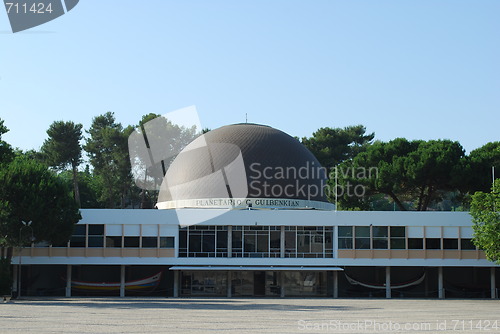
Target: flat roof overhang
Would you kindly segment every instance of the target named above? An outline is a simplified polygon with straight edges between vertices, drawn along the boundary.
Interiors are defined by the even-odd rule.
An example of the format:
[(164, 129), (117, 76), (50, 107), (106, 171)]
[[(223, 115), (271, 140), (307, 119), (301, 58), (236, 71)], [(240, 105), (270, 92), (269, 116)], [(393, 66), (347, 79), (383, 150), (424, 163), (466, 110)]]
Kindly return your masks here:
[(343, 271), (344, 269), (339, 267), (319, 266), (172, 266), (169, 270), (204, 271)]

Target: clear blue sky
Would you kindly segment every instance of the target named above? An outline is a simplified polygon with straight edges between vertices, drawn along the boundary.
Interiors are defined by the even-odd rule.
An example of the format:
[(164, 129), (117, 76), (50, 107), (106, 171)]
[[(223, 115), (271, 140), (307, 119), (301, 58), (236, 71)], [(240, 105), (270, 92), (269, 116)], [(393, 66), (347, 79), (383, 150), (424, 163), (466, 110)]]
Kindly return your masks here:
[(203, 127), (213, 128), (243, 121), (247, 112), (249, 122), (267, 124), (299, 137), (309, 136), (320, 127), (341, 127), (363, 123), (378, 139), (386, 141), (398, 137), (413, 139), (456, 139), (469, 151), (491, 141), (499, 141), (500, 95), (500, 1), (396, 1), (300, 1), (282, 0), (222, 1), (202, 0), (114, 1), (82, 0), (73, 10), (58, 19), (24, 32), (11, 34), (6, 12), (0, 9), (0, 116), (11, 131), (4, 137), (11, 145), (25, 149), (38, 149), (46, 137), (45, 131), (54, 120), (70, 120), (81, 123), (88, 129), (93, 117), (112, 110), (123, 125), (136, 124), (144, 113), (161, 113), (196, 104)]

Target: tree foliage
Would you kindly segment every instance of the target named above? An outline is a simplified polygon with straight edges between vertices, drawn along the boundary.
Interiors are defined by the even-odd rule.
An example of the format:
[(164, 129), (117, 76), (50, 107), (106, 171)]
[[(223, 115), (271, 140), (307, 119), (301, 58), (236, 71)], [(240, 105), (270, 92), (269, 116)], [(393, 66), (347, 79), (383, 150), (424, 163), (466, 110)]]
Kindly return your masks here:
[(302, 144), (306, 146), (316, 157), (323, 167), (330, 169), (344, 161), (351, 159), (364, 150), (367, 146), (374, 138), (374, 133), (366, 134), (366, 128), (361, 125), (356, 125), (343, 128), (328, 128), (330, 127), (321, 128), (312, 134), (314, 135), (309, 138), (302, 138)]
[(66, 122), (62, 121), (56, 121), (52, 123), (47, 131), (49, 138), (44, 143), (42, 147), (42, 151), (45, 155), (49, 166), (64, 170), (69, 166), (72, 172), (72, 178), (74, 197), (77, 203), (80, 203), (80, 197), (78, 183), (78, 167), (81, 161), (82, 150), (81, 147), (80, 142), (82, 138), (82, 124), (76, 124), (70, 121)]
[(339, 166), (338, 176), (340, 185), (345, 188), (347, 185), (363, 187), (365, 197), (344, 193), (341, 199), (345, 207), (358, 207), (365, 210), (369, 206), (366, 202), (367, 197), (374, 194), (384, 194), (390, 197), (396, 204), (401, 211), (411, 209), (421, 211), (426, 211), (431, 203), (441, 200), (445, 193), (457, 189), (460, 181), (460, 174), (463, 172), (460, 167), (461, 160), (464, 156), (464, 150), (459, 143), (448, 140), (410, 141), (400, 138), (387, 142), (376, 142), (351, 160)]
[(4, 121), (0, 118), (0, 165), (7, 162), (11, 161), (14, 157), (14, 153), (12, 148), (7, 142), (3, 141), (2, 136), (10, 130), (4, 125)]
[(473, 219), (474, 238), (473, 239), (474, 244), (484, 251), (488, 259), (497, 263), (500, 264), (500, 179), (496, 179), (493, 187), (490, 193), (476, 192), (472, 197), (470, 213)]
[(89, 156), (91, 165), (93, 166), (93, 174), (101, 178), (103, 187), (100, 201), (101, 200), (107, 208), (125, 207), (125, 197), (132, 184), (132, 179), (130, 169), (130, 160), (128, 154), (128, 144), (127, 140), (132, 128), (130, 127), (124, 130), (121, 124), (116, 122), (113, 112), (107, 112), (108, 113), (95, 117), (89, 130), (87, 131), (90, 136), (86, 141), (84, 148)]
[(32, 222), (30, 229), (32, 229), (34, 240), (38, 242), (43, 241), (55, 244), (63, 243), (68, 241), (74, 226), (81, 218), (77, 205), (74, 200), (66, 183), (45, 166), (33, 160), (21, 156), (16, 158), (0, 171), (0, 197), (2, 204), (3, 219), (0, 220), (0, 234), (4, 239), (4, 247), (23, 246), (29, 242), (31, 233), (26, 230), (19, 236), (20, 228), (23, 227), (22, 222)]

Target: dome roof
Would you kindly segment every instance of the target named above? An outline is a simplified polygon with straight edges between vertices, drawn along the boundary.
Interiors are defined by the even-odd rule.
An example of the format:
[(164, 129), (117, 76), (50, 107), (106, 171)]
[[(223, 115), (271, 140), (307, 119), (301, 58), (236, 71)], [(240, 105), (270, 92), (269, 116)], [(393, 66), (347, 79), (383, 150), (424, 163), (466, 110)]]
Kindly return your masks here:
[[(157, 207), (162, 208), (195, 207), (218, 207), (218, 205), (247, 206), (306, 208), (330, 208), (323, 189), (326, 184), (326, 173), (312, 153), (296, 139), (281, 131), (268, 126), (244, 123), (225, 126), (208, 132), (192, 141), (173, 161), (166, 174), (161, 187)], [(223, 199), (239, 199), (236, 203)]]

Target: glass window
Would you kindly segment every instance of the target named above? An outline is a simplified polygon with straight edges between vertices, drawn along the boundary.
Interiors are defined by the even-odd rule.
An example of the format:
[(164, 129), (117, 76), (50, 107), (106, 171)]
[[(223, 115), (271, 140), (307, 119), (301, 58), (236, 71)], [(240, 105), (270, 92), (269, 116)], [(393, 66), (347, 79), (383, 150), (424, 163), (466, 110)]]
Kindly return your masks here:
[(256, 252), (256, 238), (254, 234), (249, 234), (245, 233), (244, 238), (244, 251), (245, 253), (250, 252)]
[(70, 241), (70, 247), (76, 247), (81, 248), (85, 247), (85, 236), (73, 236)]
[(356, 226), (355, 229), (355, 234), (356, 238), (367, 237), (365, 238), (370, 238), (370, 227), (368, 226)]
[(281, 239), (281, 232), (279, 231), (272, 231), (270, 234), (271, 239), (270, 240), (270, 245), (271, 249), (280, 249)]
[(106, 247), (113, 248), (117, 248), (115, 247), (121, 248), (122, 246), (122, 237), (120, 236), (110, 236), (106, 237)]
[(86, 234), (86, 225), (75, 225), (73, 235), (76, 236), (85, 236)]
[(408, 241), (408, 249), (423, 249), (423, 239), (421, 238), (409, 238)]
[(394, 237), (405, 237), (405, 227), (403, 226), (391, 226), (390, 229), (391, 238)]
[(426, 238), (426, 249), (441, 249), (441, 239), (439, 238)]
[(227, 231), (217, 231), (217, 249), (227, 249), (228, 243), (227, 245), (228, 233)]
[(240, 231), (233, 231), (232, 234), (232, 248), (235, 249), (241, 249), (242, 247), (242, 232)]
[(125, 236), (124, 239), (124, 247), (139, 248), (139, 237), (133, 237)]
[(89, 236), (88, 239), (88, 247), (103, 247), (104, 245), (104, 237), (102, 236)]
[(353, 235), (353, 227), (351, 226), (340, 226), (339, 225), (338, 230), (339, 237), (352, 237)]
[(373, 248), (376, 249), (388, 249), (388, 239), (386, 238), (374, 238), (373, 241)]
[(89, 227), (89, 235), (104, 235), (104, 226), (103, 224), (99, 224), (95, 225), (94, 224), (90, 224)]
[(443, 239), (443, 249), (458, 249), (458, 239), (450, 239), (447, 238)]
[(202, 250), (202, 242), (201, 235), (190, 234), (189, 237), (189, 252), (201, 252)]
[(406, 249), (406, 242), (405, 238), (391, 238), (390, 245), (392, 250), (393, 249)]
[(296, 232), (294, 231), (286, 231), (285, 234), (285, 255), (288, 257), (296, 257)]
[(476, 246), (473, 244), (472, 239), (461, 239), (461, 249), (464, 250), (476, 250)]
[(180, 230), (179, 233), (179, 248), (182, 249), (186, 249), (187, 251), (187, 230)]
[(175, 242), (175, 238), (173, 237), (160, 237), (160, 248), (174, 248)]
[[(386, 226), (373, 226), (372, 229), (373, 236), (374, 238), (381, 237), (388, 237), (388, 227)], [(358, 236), (357, 233), (356, 236)]]
[(157, 237), (144, 237), (143, 235), (142, 240), (142, 247), (145, 248), (157, 248)]
[(339, 238), (339, 249), (353, 249), (353, 239), (351, 238)]
[(266, 234), (257, 235), (257, 252), (261, 252), (265, 253), (269, 252), (269, 237), (266, 230)]
[(211, 233), (209, 234), (204, 232), (203, 237), (202, 251), (205, 252), (215, 252), (215, 234)]
[(355, 238), (355, 248), (358, 249), (370, 249), (370, 238)]

